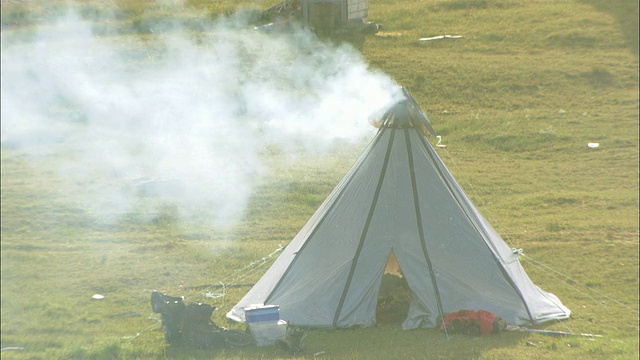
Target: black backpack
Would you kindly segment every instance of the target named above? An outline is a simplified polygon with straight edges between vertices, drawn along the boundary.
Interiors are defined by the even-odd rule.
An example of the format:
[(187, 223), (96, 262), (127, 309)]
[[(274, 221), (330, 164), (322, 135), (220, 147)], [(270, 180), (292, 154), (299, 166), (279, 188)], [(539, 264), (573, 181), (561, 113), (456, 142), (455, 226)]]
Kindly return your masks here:
[(173, 297), (153, 290), (151, 296), (151, 302), (152, 308), (155, 313), (160, 313), (162, 317), (162, 324), (165, 335), (165, 341), (169, 344), (177, 346), (182, 345), (195, 348), (210, 348), (223, 347), (225, 342), (222, 330), (211, 321), (211, 315), (215, 309), (208, 304), (194, 303), (185, 306), (183, 297)]

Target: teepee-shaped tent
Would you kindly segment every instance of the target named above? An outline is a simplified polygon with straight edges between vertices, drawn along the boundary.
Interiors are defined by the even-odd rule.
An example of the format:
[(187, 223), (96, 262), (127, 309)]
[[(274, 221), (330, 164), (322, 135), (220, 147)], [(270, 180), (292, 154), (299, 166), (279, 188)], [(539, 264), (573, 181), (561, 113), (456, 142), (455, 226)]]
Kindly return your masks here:
[(404, 98), (383, 115), (378, 133), (356, 163), (266, 273), (233, 309), (226, 316), (239, 322), (244, 320), (244, 308), (256, 304), (279, 305), (281, 318), (294, 325), (331, 328), (374, 325), (376, 320), (376, 305), (382, 277), (389, 259), (394, 255), (412, 293), (412, 299), (403, 328), (434, 327), (439, 315), (461, 309), (489, 310), (510, 324), (531, 325), (551, 320), (568, 318), (570, 311), (555, 296), (540, 289), (528, 278), (517, 257), (479, 212), (445, 166), (423, 134), (433, 130), (414, 99), (403, 88)]

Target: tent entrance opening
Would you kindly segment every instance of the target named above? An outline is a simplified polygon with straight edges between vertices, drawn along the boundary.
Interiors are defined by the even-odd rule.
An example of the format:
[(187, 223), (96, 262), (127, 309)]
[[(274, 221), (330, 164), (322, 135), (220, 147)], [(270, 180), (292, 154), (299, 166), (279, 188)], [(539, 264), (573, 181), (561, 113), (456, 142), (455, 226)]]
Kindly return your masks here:
[(398, 264), (393, 251), (391, 253), (383, 275), (378, 295), (376, 313), (376, 323), (385, 324), (391, 323), (396, 324), (400, 324), (406, 319), (412, 297), (410, 288)]

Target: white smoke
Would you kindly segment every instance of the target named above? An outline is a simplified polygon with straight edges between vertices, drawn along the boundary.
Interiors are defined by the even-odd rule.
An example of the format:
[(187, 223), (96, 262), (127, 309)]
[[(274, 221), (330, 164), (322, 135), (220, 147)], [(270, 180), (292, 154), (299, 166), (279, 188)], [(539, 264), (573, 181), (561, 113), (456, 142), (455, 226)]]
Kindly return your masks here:
[(84, 20), (76, 13), (70, 12), (56, 21), (40, 27), (25, 40), (5, 30), (2, 43), (2, 147), (34, 156), (49, 156), (59, 162), (59, 173), (70, 187), (60, 195), (82, 193), (83, 207), (98, 218), (110, 218), (134, 211), (141, 195), (162, 200), (151, 206), (170, 203), (184, 215), (196, 212), (214, 221), (227, 222), (240, 219), (250, 195), (264, 169), (259, 155), (269, 146), (277, 146), (287, 151), (323, 151), (334, 139), (359, 140), (374, 133), (366, 119), (371, 112), (390, 101), (397, 87), (386, 75), (370, 71), (359, 53), (347, 46), (338, 47), (321, 43), (304, 30), (279, 35), (263, 33), (237, 19), (222, 19), (208, 23), (204, 32), (195, 33), (175, 27), (148, 40), (136, 35), (114, 36), (117, 31), (103, 28), (101, 36), (95, 35), (95, 23)]

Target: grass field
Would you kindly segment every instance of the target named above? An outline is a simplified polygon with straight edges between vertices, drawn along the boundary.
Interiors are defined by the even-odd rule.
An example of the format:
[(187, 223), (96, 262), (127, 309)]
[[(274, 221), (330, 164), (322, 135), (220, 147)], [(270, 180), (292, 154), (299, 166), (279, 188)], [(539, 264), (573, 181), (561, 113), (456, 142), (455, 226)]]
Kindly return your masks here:
[[(165, 347), (161, 326), (149, 303), (150, 291), (157, 290), (216, 305), (215, 323), (238, 329), (223, 316), (248, 290), (248, 286), (228, 287), (224, 298), (208, 299), (198, 286), (218, 283), (251, 284), (258, 280), (273, 258), (261, 259), (294, 237), (368, 144), (366, 135), (352, 140), (333, 140), (319, 151), (309, 151), (307, 137), (294, 133), (292, 143), (264, 142), (251, 156), (229, 157), (245, 167), (219, 162), (237, 176), (231, 192), (213, 178), (194, 194), (193, 208), (186, 210), (166, 198), (153, 198), (151, 189), (135, 192), (122, 211), (121, 198), (102, 196), (122, 187), (116, 174), (99, 170), (102, 164), (116, 170), (114, 148), (86, 148), (105, 157), (90, 159), (56, 138), (87, 128), (93, 113), (125, 118), (124, 108), (158, 115), (157, 109), (137, 109), (126, 96), (115, 97), (110, 78), (99, 83), (106, 87), (93, 90), (86, 79), (100, 79), (100, 74), (133, 74), (153, 84), (161, 101), (146, 104), (160, 105), (181, 88), (183, 69), (162, 67), (163, 59), (173, 56), (192, 66), (159, 39), (184, 33), (195, 45), (184, 47), (195, 54), (210, 54), (197, 49), (215, 46), (204, 33), (222, 31), (214, 25), (221, 15), (235, 14), (241, 6), (264, 10), (278, 1), (170, 1), (122, 0), (76, 3), (2, 0), (2, 20), (1, 291), (1, 346), (3, 359), (80, 359), (195, 358), (268, 359), (293, 357), (273, 348), (226, 349), (215, 352)], [(467, 0), (384, 1), (369, 1), (369, 20), (383, 25), (383, 32), (366, 40), (361, 59), (373, 73), (383, 74), (412, 92), (447, 146), (438, 153), (471, 198), (511, 247), (524, 249), (523, 265), (536, 285), (557, 295), (573, 313), (567, 322), (544, 324), (543, 329), (599, 334), (603, 338), (559, 337), (510, 332), (487, 338), (447, 337), (435, 330), (403, 331), (397, 326), (309, 332), (303, 357), (339, 359), (592, 359), (638, 359), (639, 183), (638, 3), (634, 1), (568, 0)], [(22, 58), (27, 74), (48, 86), (49, 94), (67, 94), (44, 101), (10, 82), (9, 69), (22, 69), (7, 54), (37, 54), (45, 48), (86, 51), (106, 61), (73, 81), (80, 90), (59, 88), (54, 76), (75, 66), (84, 69), (71, 52), (56, 54), (65, 62), (43, 71), (28, 68), (32, 58)], [(83, 49), (74, 28), (64, 37), (46, 36), (70, 11), (88, 23), (99, 47)], [(246, 207), (225, 210), (238, 216), (226, 222), (217, 213), (211, 221), (209, 198), (242, 199)], [(190, 170), (199, 173), (209, 163), (193, 165), (186, 158), (168, 156), (169, 165), (155, 158), (157, 169)], [(238, 153), (253, 147), (246, 133), (230, 133), (220, 145)], [(192, 93), (184, 97), (184, 111), (198, 113), (200, 101), (211, 101), (216, 96)], [(44, 115), (52, 118), (17, 139), (14, 133)], [(274, 47), (274, 64), (295, 62), (295, 56)], [(116, 49), (126, 59), (114, 73), (109, 50)], [(239, 58), (258, 63), (250, 54), (261, 46), (246, 43)], [(419, 43), (420, 38), (449, 34), (463, 39)], [(265, 75), (257, 71), (240, 79), (247, 84), (253, 77), (287, 77), (285, 71)], [(126, 138), (147, 138), (139, 129), (132, 127)], [(129, 154), (148, 154), (143, 146), (129, 148)], [(207, 184), (224, 189), (208, 198)], [(232, 85), (236, 79), (219, 75), (220, 81)], [(313, 60), (331, 62), (330, 51), (322, 58)], [(195, 64), (204, 79), (207, 68)], [(252, 179), (246, 188), (236, 179)], [(225, 57), (203, 59), (219, 64)], [(131, 83), (133, 89), (148, 89), (139, 83)], [(253, 115), (251, 105), (239, 113)], [(91, 299), (95, 293), (106, 296), (101, 300)]]

